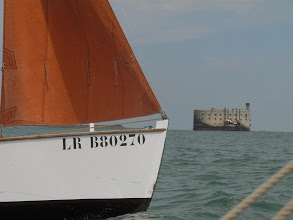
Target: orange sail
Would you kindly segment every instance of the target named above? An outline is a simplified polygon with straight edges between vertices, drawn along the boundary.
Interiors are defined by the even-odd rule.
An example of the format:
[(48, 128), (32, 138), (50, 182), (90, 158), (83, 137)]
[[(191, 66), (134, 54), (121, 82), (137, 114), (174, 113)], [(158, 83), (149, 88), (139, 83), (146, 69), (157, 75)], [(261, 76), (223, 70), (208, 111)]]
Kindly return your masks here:
[(93, 122), (102, 122), (158, 114), (161, 108), (144, 75), (107, 0), (5, 0), (4, 13), (4, 34), (2, 91), (0, 120), (5, 126), (34, 124), (43, 125), (58, 125), (81, 124)]

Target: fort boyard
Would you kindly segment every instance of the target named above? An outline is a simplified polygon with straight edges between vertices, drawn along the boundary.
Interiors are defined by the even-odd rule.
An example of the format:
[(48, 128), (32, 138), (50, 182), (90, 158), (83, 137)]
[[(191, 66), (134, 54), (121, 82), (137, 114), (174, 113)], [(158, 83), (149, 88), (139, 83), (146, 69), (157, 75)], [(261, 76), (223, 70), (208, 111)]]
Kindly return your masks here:
[(194, 110), (194, 119), (193, 130), (210, 130), (214, 131), (218, 130), (219, 131), (250, 131), (251, 126), (250, 113), (250, 104), (246, 102), (246, 109), (239, 109), (235, 108), (231, 109), (223, 108), (225, 109), (213, 109), (215, 108), (207, 109), (198, 109)]

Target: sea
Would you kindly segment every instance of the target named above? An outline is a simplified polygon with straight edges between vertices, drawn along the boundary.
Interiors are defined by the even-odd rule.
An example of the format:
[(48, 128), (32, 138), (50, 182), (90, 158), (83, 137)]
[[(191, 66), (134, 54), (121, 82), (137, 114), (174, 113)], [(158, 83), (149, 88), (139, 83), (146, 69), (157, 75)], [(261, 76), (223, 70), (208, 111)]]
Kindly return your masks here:
[[(113, 218), (110, 220), (214, 220), (219, 219), (232, 209), (268, 179), (293, 159), (293, 133), (279, 132), (265, 132), (257, 131), (245, 132), (169, 130), (167, 136), (166, 146), (156, 189), (149, 209), (147, 212)], [(270, 219), (287, 203), (293, 198), (293, 175), (288, 175), (267, 193), (253, 204), (240, 215), (236, 219), (242, 220), (246, 219), (261, 220)], [(293, 219), (292, 215), (287, 219)]]
[[(168, 130), (166, 145), (155, 193), (148, 211), (112, 218), (110, 220), (218, 220), (278, 171), (293, 159), (293, 132), (271, 132), (253, 131), (247, 132)], [(241, 220), (252, 219), (270, 219), (288, 202), (293, 198), (293, 174), (290, 174), (236, 218)], [(5, 128), (5, 132), (13, 135), (25, 135), (31, 131), (27, 127), (16, 130), (12, 128)], [(47, 127), (46, 132), (51, 131)], [(293, 215), (288, 218), (293, 219)]]

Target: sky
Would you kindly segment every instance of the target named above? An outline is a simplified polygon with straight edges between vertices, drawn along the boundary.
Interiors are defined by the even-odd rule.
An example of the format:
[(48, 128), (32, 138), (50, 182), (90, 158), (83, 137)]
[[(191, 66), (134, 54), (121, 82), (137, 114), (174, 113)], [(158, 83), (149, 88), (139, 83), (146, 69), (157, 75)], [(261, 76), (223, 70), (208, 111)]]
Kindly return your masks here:
[[(293, 0), (287, 0), (147, 0), (120, 0), (122, 6), (136, 40), (133, 40), (119, 4), (118, 0), (109, 0), (118, 19), (145, 73), (150, 72), (151, 79), (146, 75), (153, 89), (157, 91), (159, 99), (170, 120), (170, 129), (193, 130), (193, 109), (225, 108), (239, 108), (244, 109), (247, 102), (251, 104), (251, 122), (253, 131), (272, 131), (293, 132), (293, 14)], [(139, 58), (139, 49), (143, 56), (143, 60)], [(2, 4), (3, 0), (0, 0), (0, 8), (3, 8)], [(2, 21), (2, 13), (0, 13), (0, 21)], [(144, 68), (143, 63), (148, 67)]]
[(193, 109), (225, 108), (239, 108), (244, 109), (247, 102), (251, 104), (251, 122), (253, 131), (270, 131), (293, 132), (293, 12), (293, 0), (179, 0), (124, 0), (120, 1), (136, 40), (133, 40), (119, 4), (119, 0), (110, 0), (113, 9), (137, 57), (141, 51), (143, 59), (138, 59), (145, 72), (143, 60), (146, 64), (151, 76), (152, 85), (157, 90), (160, 101), (170, 120), (170, 129), (193, 130)]

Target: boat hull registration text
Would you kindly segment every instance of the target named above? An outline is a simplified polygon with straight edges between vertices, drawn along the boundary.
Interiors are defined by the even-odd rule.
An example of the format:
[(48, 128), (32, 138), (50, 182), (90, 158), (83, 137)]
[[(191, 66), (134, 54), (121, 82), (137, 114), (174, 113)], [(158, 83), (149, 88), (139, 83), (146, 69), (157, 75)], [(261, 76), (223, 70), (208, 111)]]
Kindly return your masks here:
[(62, 141), (62, 150), (70, 150), (83, 149), (84, 147), (88, 147), (92, 149), (98, 148), (101, 147), (116, 147), (121, 146), (119, 147), (136, 146), (143, 146), (146, 142), (146, 138), (144, 134), (122, 134), (122, 135), (115, 136), (117, 135), (107, 136), (106, 135), (100, 136), (91, 136), (90, 138), (86, 139), (81, 139), (80, 137), (68, 138), (63, 138)]

